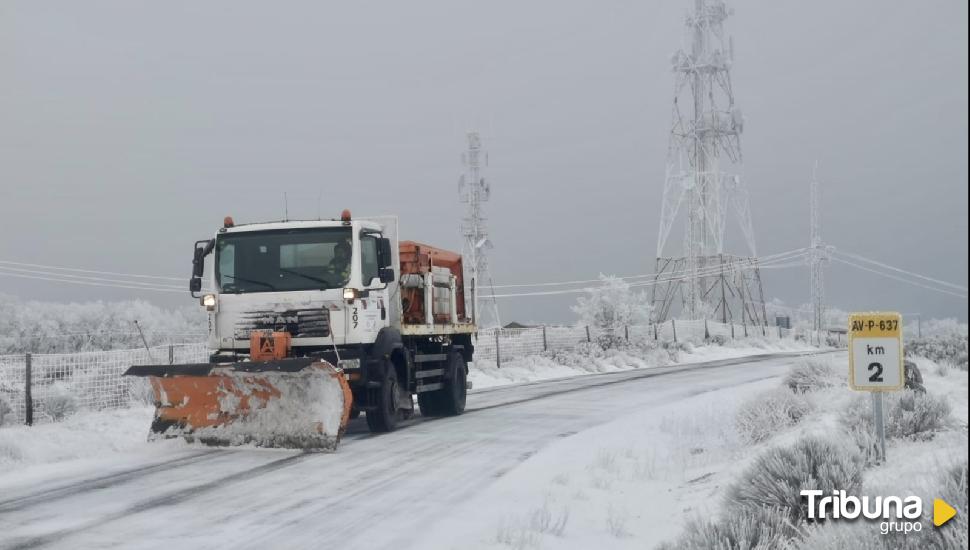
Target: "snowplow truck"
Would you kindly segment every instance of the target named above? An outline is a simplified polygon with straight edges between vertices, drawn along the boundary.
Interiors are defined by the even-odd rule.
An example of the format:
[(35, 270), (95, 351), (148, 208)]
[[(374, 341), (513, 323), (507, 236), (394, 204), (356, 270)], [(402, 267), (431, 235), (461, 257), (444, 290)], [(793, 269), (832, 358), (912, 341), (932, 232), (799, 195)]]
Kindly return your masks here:
[[(414, 413), (414, 395), (423, 416), (461, 415), (465, 407), (468, 367), (473, 359), (474, 312), (467, 313), (461, 255), (416, 242), (398, 242), (396, 218), (352, 219), (348, 210), (339, 219), (237, 224), (228, 216), (213, 238), (195, 242), (190, 292), (207, 312), (210, 361), (199, 364), (131, 366), (125, 374), (149, 378), (157, 407), (149, 439), (178, 437), (215, 445), (253, 444), (257, 446), (334, 450), (351, 419), (363, 413), (371, 432), (389, 432)], [(203, 279), (211, 282), (203, 291)]]

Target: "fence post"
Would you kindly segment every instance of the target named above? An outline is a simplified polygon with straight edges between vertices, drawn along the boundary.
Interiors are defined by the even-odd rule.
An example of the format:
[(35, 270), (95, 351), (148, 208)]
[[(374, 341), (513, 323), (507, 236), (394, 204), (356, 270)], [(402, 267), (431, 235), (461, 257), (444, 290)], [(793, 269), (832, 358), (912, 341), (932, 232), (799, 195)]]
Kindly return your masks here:
[(763, 338), (767, 336), (766, 331), (767, 326), (766, 324), (762, 324), (761, 326), (763, 334)]
[(778, 326), (778, 338), (781, 339), (782, 339), (782, 328), (779, 324)]
[(655, 341), (659, 340), (658, 328), (658, 324), (656, 322), (653, 324), (653, 328), (654, 336)]
[(629, 341), (629, 326), (627, 325), (624, 326), (625, 337), (626, 341)]
[(585, 328), (587, 338), (587, 342), (590, 343), (591, 341), (590, 327), (587, 325)]
[(168, 352), (169, 364), (172, 365), (174, 364), (174, 346), (173, 344), (169, 344), (168, 348)]
[(672, 328), (673, 336), (673, 340), (676, 344), (678, 340), (676, 328), (675, 319), (671, 319)]
[(705, 341), (709, 340), (710, 339), (710, 335), (708, 325), (708, 321), (705, 317), (704, 321), (705, 335)]
[(735, 326), (733, 323), (733, 319), (730, 325), (731, 329), (731, 336), (732, 340), (735, 339), (736, 339), (735, 330)]
[(544, 324), (542, 327), (542, 333), (543, 351), (548, 351), (547, 329), (547, 328)]
[(747, 326), (744, 317), (742, 317), (742, 323), (744, 335), (745, 339), (746, 338), (749, 336)]
[(499, 337), (500, 329), (496, 327), (495, 332), (496, 358), (496, 362), (497, 368), (501, 368), (500, 348), (499, 345), (500, 340)]
[(25, 424), (30, 427), (33, 423), (33, 411), (32, 388), (32, 358), (31, 353), (25, 353), (25, 394), (24, 399), (25, 405)]

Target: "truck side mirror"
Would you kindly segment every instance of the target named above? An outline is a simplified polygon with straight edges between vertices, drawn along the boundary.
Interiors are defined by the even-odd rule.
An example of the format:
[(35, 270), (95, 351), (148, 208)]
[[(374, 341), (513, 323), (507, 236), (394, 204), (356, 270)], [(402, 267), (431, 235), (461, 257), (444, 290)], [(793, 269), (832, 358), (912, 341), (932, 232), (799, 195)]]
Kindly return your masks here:
[(189, 286), (190, 292), (194, 297), (196, 293), (200, 292), (202, 287), (202, 278), (204, 274), (204, 258), (214, 249), (214, 240), (204, 240), (195, 242), (192, 265), (192, 274)]
[[(379, 267), (382, 269), (389, 268), (393, 268), (393, 255), (391, 245), (391, 240), (388, 238), (379, 238), (377, 242), (378, 246), (377, 250)], [(381, 276), (383, 282), (389, 282), (391, 281), (384, 281), (384, 275)], [(392, 274), (391, 282), (393, 281), (393, 272)]]
[(379, 274), (380, 281), (385, 284), (389, 283), (394, 282), (395, 278), (395, 273), (393, 267), (384, 267), (380, 269)]

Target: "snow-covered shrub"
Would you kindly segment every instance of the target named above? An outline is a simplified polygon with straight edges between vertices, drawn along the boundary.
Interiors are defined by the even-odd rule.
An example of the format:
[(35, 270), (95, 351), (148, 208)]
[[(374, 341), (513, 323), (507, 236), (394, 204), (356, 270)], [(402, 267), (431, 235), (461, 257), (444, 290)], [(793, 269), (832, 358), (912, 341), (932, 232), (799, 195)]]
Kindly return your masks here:
[(761, 454), (727, 491), (727, 498), (730, 509), (768, 507), (786, 511), (792, 523), (796, 524), (807, 517), (806, 502), (800, 497), (800, 491), (807, 489), (818, 489), (829, 495), (834, 490), (844, 490), (850, 493), (858, 492), (861, 487), (864, 462), (862, 455), (854, 448), (831, 440), (814, 437), (800, 439), (793, 446), (772, 448)]
[(728, 341), (728, 337), (721, 335), (713, 335), (708, 339), (708, 343), (713, 345), (724, 346)]
[(968, 370), (968, 325), (953, 319), (934, 319), (925, 322), (922, 332), (924, 336), (920, 338), (907, 339), (905, 346), (905, 353), (907, 357), (923, 357), (931, 360), (936, 363), (952, 365), (962, 370)]
[(13, 408), (8, 402), (6, 398), (3, 393), (0, 393), (0, 427), (1, 427), (8, 423), (12, 422), (13, 414)]
[[(885, 394), (884, 399), (885, 429), (887, 438), (922, 440), (931, 440), (935, 433), (948, 427), (951, 421), (952, 406), (946, 398), (927, 393), (905, 390), (897, 393)], [(866, 443), (870, 441), (865, 435), (874, 432), (872, 413), (871, 397), (867, 395), (856, 395), (841, 414), (841, 420), (851, 434), (857, 435), (857, 442)]]
[(758, 443), (768, 439), (780, 431), (797, 423), (812, 410), (811, 405), (803, 395), (796, 395), (784, 388), (778, 388), (758, 394), (742, 403), (735, 416), (735, 425), (742, 440), (748, 443)]
[(784, 380), (784, 384), (794, 393), (815, 391), (825, 388), (832, 387), (840, 383), (840, 379), (834, 365), (830, 360), (818, 357), (808, 357), (797, 362), (789, 371)]
[[(791, 546), (792, 550), (840, 550), (848, 548), (855, 550), (906, 550), (968, 548), (967, 493), (967, 460), (943, 472), (937, 484), (928, 494), (935, 498), (941, 498), (957, 510), (957, 515), (941, 528), (928, 528), (926, 523), (920, 532), (903, 533), (893, 532), (884, 535), (870, 523), (862, 521), (816, 523), (805, 529), (804, 535)], [(924, 516), (927, 520), (933, 509), (925, 507), (928, 501), (924, 498)]]
[[(906, 533), (893, 532), (883, 535), (872, 523), (865, 521), (839, 521), (813, 524), (807, 527), (803, 536), (786, 548), (794, 550), (921, 550), (934, 547), (926, 545), (926, 527), (919, 533), (914, 532)], [(951, 548), (960, 548), (958, 545)]]
[(586, 296), (580, 296), (572, 309), (579, 317), (582, 324), (598, 329), (602, 333), (611, 334), (616, 331), (621, 331), (624, 326), (649, 324), (652, 310), (652, 302), (646, 292), (639, 292), (632, 290), (629, 283), (622, 279), (600, 274), (600, 287), (588, 289)]
[(768, 507), (747, 507), (739, 510), (731, 510), (728, 515), (716, 520), (704, 519), (695, 519), (689, 522), (683, 534), (676, 541), (659, 545), (657, 550), (772, 550), (782, 548), (798, 534), (784, 511)]
[(941, 548), (968, 548), (968, 462), (965, 457), (964, 460), (945, 471), (940, 480), (940, 487), (934, 496), (943, 499), (957, 510), (956, 516), (946, 525), (931, 532), (939, 542)]
[(60, 382), (56, 382), (51, 386), (42, 402), (42, 411), (54, 421), (61, 421), (76, 412), (78, 408), (78, 399), (72, 387), (66, 383)]

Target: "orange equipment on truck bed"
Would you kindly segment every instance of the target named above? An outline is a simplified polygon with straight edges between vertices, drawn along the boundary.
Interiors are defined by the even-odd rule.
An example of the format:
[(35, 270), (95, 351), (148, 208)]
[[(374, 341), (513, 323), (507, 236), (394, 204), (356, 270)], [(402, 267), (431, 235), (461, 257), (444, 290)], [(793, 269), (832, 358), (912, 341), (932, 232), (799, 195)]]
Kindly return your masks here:
[[(416, 277), (424, 278), (430, 274), (434, 280), (434, 287), (444, 288), (444, 278), (448, 275), (453, 276), (456, 289), (455, 294), (460, 297), (455, 304), (458, 319), (466, 321), (465, 309), (462, 256), (457, 253), (412, 241), (401, 241), (399, 245), (403, 322), (417, 324), (426, 322), (424, 293), (426, 288), (418, 283)], [(436, 297), (433, 308), (434, 319), (436, 323), (448, 323), (451, 318), (450, 304)], [(450, 293), (441, 292), (442, 296)]]

